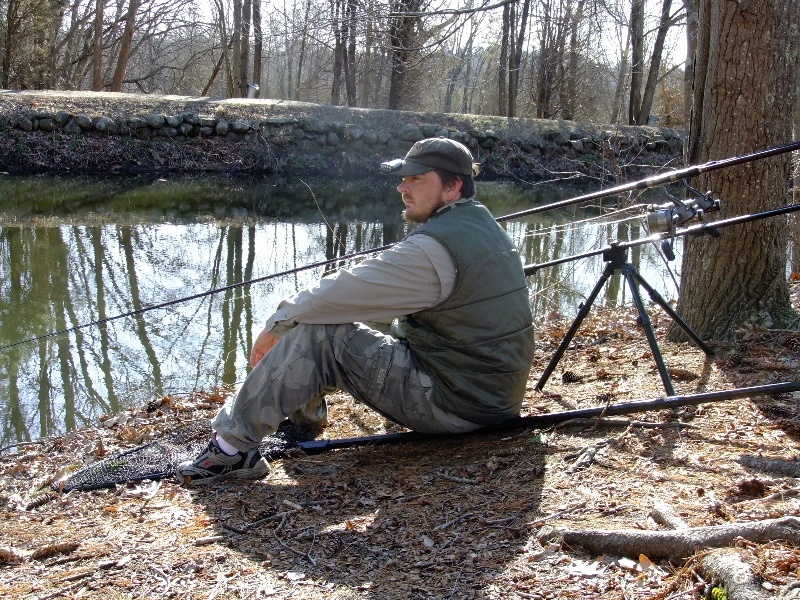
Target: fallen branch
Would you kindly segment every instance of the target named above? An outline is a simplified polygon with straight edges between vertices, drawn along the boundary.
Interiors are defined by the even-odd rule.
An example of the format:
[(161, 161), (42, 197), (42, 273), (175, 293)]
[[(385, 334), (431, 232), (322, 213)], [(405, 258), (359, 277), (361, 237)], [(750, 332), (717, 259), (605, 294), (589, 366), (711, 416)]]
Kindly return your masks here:
[(775, 459), (769, 459), (744, 455), (735, 460), (740, 464), (747, 467), (788, 476), (793, 477), (800, 477), (800, 462), (794, 461)]
[(672, 507), (663, 502), (656, 500), (653, 508), (650, 514), (651, 518), (658, 524), (673, 530), (679, 530), (688, 529), (689, 525), (673, 511)]
[(739, 552), (733, 549), (718, 549), (700, 556), (700, 567), (714, 584), (724, 587), (727, 600), (765, 600), (774, 597), (764, 591), (757, 578), (748, 564), (741, 559)]
[(758, 543), (775, 540), (784, 540), (796, 545), (800, 543), (800, 518), (788, 516), (769, 520), (682, 529), (673, 531), (610, 530), (590, 530), (550, 529), (541, 531), (539, 537), (540, 541), (548, 542), (558, 540), (567, 545), (579, 546), (597, 555), (606, 554), (638, 557), (642, 553), (652, 559), (666, 558), (676, 561), (682, 560), (692, 555), (700, 548), (716, 548), (728, 546), (737, 538), (741, 538)]

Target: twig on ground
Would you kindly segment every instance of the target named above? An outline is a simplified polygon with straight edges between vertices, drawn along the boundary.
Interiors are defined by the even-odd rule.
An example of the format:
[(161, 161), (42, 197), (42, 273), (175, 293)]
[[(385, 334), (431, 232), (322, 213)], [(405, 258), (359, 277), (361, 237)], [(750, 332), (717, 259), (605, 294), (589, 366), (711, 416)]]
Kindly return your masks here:
[(273, 535), (280, 545), (291, 552), (307, 559), (313, 566), (317, 566), (317, 562), (309, 552), (304, 552), (293, 547), (284, 541), (277, 533), (285, 526), (288, 514), (284, 514), (283, 518), (277, 528), (273, 531)]
[(444, 479), (455, 482), (459, 483), (463, 483), (473, 485), (477, 485), (479, 482), (475, 480), (453, 476), (442, 472), (437, 472), (436, 475)]
[(574, 511), (587, 506), (585, 501), (573, 505), (565, 509), (530, 522), (526, 523), (526, 526), (530, 527), (534, 527), (541, 524), (568, 514)]

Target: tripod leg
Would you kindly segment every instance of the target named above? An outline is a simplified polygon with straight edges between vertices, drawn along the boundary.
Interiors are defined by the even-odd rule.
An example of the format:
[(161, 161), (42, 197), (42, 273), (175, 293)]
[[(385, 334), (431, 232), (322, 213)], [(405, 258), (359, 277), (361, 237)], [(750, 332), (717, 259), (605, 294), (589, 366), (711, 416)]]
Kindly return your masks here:
[(645, 309), (638, 287), (637, 281), (633, 273), (635, 271), (631, 265), (625, 264), (622, 268), (622, 272), (629, 286), (633, 300), (638, 312), (640, 323), (645, 332), (656, 365), (668, 396), (675, 396), (675, 391), (671, 379), (658, 346), (654, 331), (649, 317)]
[(570, 328), (551, 359), (536, 385), (534, 389), (541, 391), (563, 355), (580, 326), (582, 322), (588, 314), (594, 301), (605, 283), (615, 270), (614, 264), (609, 263), (606, 267), (597, 283), (585, 302), (581, 305), (577, 315)]
[(714, 352), (696, 333), (655, 289), (651, 287), (636, 269), (631, 266), (631, 273), (638, 283), (647, 290), (651, 300), (657, 303), (701, 350), (703, 350), (706, 355), (713, 356)]

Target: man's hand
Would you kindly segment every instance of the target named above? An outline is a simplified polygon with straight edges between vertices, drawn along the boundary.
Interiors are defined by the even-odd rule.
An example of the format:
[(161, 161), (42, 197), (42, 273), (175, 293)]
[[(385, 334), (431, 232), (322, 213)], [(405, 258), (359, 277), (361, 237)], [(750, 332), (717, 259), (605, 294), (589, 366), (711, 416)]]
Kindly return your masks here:
[(250, 363), (251, 367), (255, 367), (261, 360), (278, 342), (280, 338), (277, 337), (265, 329), (259, 334), (252, 347), (250, 357)]

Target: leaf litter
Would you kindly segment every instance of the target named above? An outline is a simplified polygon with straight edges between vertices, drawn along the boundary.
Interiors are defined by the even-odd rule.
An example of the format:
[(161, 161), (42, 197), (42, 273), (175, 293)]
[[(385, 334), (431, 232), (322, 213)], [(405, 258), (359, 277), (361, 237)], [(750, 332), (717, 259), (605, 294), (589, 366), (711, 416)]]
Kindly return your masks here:
[[(153, 400), (148, 406), (106, 417), (96, 426), (6, 449), (0, 456), (0, 596), (10, 598), (290, 598), (294, 599), (495, 598), (583, 598), (636, 599), (699, 598), (711, 589), (693, 566), (697, 555), (674, 563), (636, 556), (594, 555), (548, 535), (559, 528), (650, 531), (664, 528), (653, 519), (653, 505), (664, 505), (691, 528), (800, 514), (800, 471), (778, 472), (749, 466), (763, 461), (794, 465), (799, 457), (800, 408), (797, 395), (716, 402), (609, 419), (575, 420), (543, 430), (516, 430), (392, 445), (350, 448), (309, 456), (300, 451), (273, 462), (271, 474), (261, 481), (225, 481), (201, 488), (186, 488), (169, 479), (131, 483), (110, 489), (53, 493), (50, 483), (77, 469), (212, 417), (231, 391), (223, 389)], [(645, 338), (631, 310), (596, 308), (583, 324), (542, 392), (534, 387), (572, 321), (554, 315), (537, 328), (538, 346), (522, 414), (537, 414), (666, 396)], [(707, 357), (695, 346), (665, 341), (669, 317), (650, 315), (678, 395), (793, 380), (800, 364), (800, 333), (751, 329), (742, 331), (734, 344), (714, 344), (715, 356)], [(777, 539), (760, 545), (742, 540), (737, 544), (766, 591), (780, 592), (798, 584), (800, 550)], [(330, 424), (322, 436), (335, 439), (404, 431), (342, 393), (329, 396)]]

